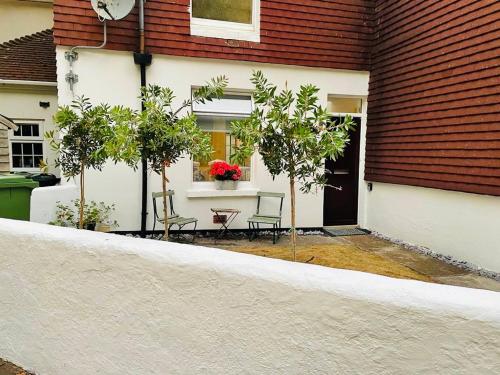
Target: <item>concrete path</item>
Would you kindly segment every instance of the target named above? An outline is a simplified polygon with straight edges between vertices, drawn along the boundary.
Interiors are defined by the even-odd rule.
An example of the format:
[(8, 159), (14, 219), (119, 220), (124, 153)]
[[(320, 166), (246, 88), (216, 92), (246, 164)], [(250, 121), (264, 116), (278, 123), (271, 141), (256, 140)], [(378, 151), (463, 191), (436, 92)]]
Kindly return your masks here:
[(437, 283), (490, 290), (500, 292), (500, 282), (490, 278), (485, 277), (434, 258), (408, 249), (402, 246), (386, 240), (381, 239), (371, 235), (363, 235), (361, 236), (335, 237), (336, 240), (343, 241), (368, 252), (372, 252), (389, 259), (396, 261), (417, 272), (431, 277), (432, 280)]

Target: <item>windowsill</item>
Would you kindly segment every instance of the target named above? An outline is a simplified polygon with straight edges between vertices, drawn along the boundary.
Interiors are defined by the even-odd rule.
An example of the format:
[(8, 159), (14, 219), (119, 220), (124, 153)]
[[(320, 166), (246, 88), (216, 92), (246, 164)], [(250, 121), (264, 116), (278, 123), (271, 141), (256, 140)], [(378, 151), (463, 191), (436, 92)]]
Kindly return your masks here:
[(256, 42), (256, 43), (260, 42), (260, 28), (253, 25), (242, 24), (230, 22), (211, 20), (196, 18), (192, 18), (190, 27), (191, 29), (191, 35), (197, 36), (218, 38)]
[(202, 187), (196, 187), (187, 190), (186, 196), (189, 198), (206, 198), (229, 197), (251, 197), (256, 196), (260, 189), (255, 188), (250, 186), (244, 186), (239, 188), (235, 190), (217, 190), (212, 186), (204, 186)]

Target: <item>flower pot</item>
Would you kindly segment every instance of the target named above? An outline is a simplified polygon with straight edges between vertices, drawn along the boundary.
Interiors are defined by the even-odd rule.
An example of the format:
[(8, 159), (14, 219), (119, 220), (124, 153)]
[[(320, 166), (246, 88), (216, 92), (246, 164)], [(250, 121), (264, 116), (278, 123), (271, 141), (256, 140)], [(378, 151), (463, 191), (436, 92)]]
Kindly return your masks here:
[(84, 226), (86, 230), (95, 231), (96, 225), (96, 223), (88, 223), (85, 225)]
[(95, 228), (95, 231), (100, 232), (102, 232), (107, 233), (111, 231), (111, 226), (108, 224), (102, 223), (98, 223)]
[(228, 180), (215, 180), (215, 184), (216, 190), (236, 190), (238, 181)]

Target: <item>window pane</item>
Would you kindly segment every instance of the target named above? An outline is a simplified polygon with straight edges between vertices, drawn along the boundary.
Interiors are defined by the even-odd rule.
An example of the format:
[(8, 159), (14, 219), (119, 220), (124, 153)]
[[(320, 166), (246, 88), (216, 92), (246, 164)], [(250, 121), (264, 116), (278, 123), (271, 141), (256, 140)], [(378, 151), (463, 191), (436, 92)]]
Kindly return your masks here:
[(209, 131), (217, 131), (226, 132), (230, 131), (230, 125), (232, 121), (236, 120), (243, 119), (243, 117), (239, 118), (235, 117), (213, 116), (197, 115), (197, 121), (198, 125), (201, 129)]
[(247, 116), (251, 114), (252, 110), (252, 99), (250, 95), (225, 95), (220, 99), (216, 99), (209, 101), (193, 103), (193, 111), (199, 114), (205, 113), (208, 114), (222, 114), (226, 115), (230, 114), (234, 116)]
[(39, 135), (39, 125), (32, 125), (32, 135), (38, 137)]
[(22, 168), (22, 160), (21, 156), (13, 156), (12, 161), (13, 168)]
[(32, 126), (30, 125), (21, 125), (21, 130), (22, 136), (32, 136)]
[(17, 127), (19, 128), (13, 132), (14, 136), (21, 136), (21, 127)]
[(41, 143), (35, 143), (34, 146), (34, 154), (41, 155), (43, 154), (43, 147)]
[(32, 154), (33, 152), (33, 144), (31, 143), (22, 143), (22, 146), (23, 154), (27, 155), (28, 154)]
[[(212, 181), (214, 180), (210, 173), (211, 166), (214, 161), (225, 161), (231, 164), (230, 157), (233, 152), (234, 148), (238, 141), (228, 133), (220, 131), (210, 131), (211, 142), (214, 152), (212, 155), (212, 160), (199, 160), (195, 159), (193, 163), (193, 179), (195, 182), (206, 181)], [(242, 172), (242, 175), (240, 181), (250, 181), (250, 158), (243, 163), (239, 165)]]
[(356, 98), (338, 98), (332, 97), (328, 99), (328, 103), (327, 108), (329, 112), (334, 113), (362, 113), (362, 99)]
[(41, 155), (36, 155), (34, 158), (34, 164), (36, 168), (39, 168), (40, 167), (40, 163), (43, 159), (43, 156)]
[(26, 168), (34, 168), (34, 161), (32, 156), (24, 156), (23, 159), (23, 167)]
[(192, 0), (192, 13), (193, 17), (200, 18), (224, 21), (235, 22), (239, 23), (252, 24), (252, 8), (253, 0)]
[(18, 155), (22, 154), (21, 153), (21, 144), (19, 143), (12, 143), (12, 153)]

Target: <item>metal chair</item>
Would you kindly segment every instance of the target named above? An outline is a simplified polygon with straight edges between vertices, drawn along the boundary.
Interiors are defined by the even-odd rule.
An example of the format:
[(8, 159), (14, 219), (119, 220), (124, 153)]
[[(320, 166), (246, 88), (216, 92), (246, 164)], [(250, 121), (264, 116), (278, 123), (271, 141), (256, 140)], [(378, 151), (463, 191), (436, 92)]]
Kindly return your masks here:
[[(252, 241), (257, 235), (257, 230), (259, 230), (261, 225), (272, 225), (273, 235), (273, 245), (279, 239), (281, 230), (282, 212), (283, 202), (285, 195), (284, 193), (266, 192), (257, 192), (257, 207), (256, 214), (249, 218), (247, 220), (249, 228), (249, 241)], [(261, 198), (275, 198), (280, 199), (279, 211), (279, 215), (270, 215), (261, 213)]]
[[(193, 233), (193, 237), (192, 242), (194, 242), (196, 235), (196, 230), (198, 219), (194, 218), (188, 218), (182, 217), (177, 214), (174, 209), (173, 200), (173, 195), (176, 193), (172, 190), (168, 190), (166, 193), (169, 200), (169, 207), (170, 215), (167, 216), (168, 220), (167, 220), (169, 231), (173, 225), (179, 226), (178, 227), (179, 232), (186, 225), (194, 223)], [(158, 209), (156, 200), (158, 199), (163, 200), (163, 192), (152, 192), (154, 216), (153, 233), (157, 222), (164, 224), (165, 220), (163, 215), (159, 216), (159, 212), (163, 213), (163, 208), (159, 211)], [(161, 202), (161, 207), (163, 207), (163, 202)]]

